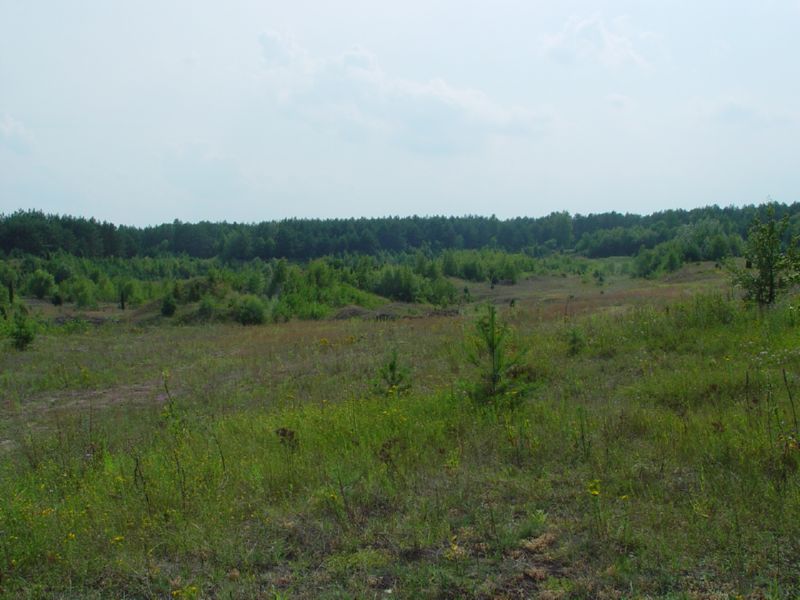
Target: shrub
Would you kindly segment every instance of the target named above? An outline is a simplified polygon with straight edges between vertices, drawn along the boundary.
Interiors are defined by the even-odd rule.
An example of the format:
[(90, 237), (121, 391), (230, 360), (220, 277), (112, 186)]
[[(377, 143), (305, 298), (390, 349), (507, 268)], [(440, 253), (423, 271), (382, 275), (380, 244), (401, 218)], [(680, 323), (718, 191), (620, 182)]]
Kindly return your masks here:
[(214, 299), (210, 294), (206, 294), (201, 298), (198, 309), (198, 316), (204, 320), (210, 320), (214, 319), (218, 310), (217, 304)]
[(12, 345), (18, 350), (23, 351), (31, 344), (35, 336), (34, 326), (31, 320), (26, 317), (23, 313), (17, 312), (15, 316), (13, 325), (10, 332), (10, 336), (12, 340)]
[(195, 302), (200, 300), (203, 295), (214, 292), (214, 287), (222, 283), (208, 277), (194, 277), (183, 281), (176, 282), (174, 287), (173, 294), (176, 298), (182, 302)]
[(319, 320), (324, 318), (329, 314), (330, 310), (327, 306), (318, 302), (299, 300), (289, 309), (298, 319)]
[(116, 288), (120, 309), (125, 310), (127, 305), (134, 304), (139, 301), (141, 294), (140, 288), (138, 282), (132, 279), (123, 279), (118, 280), (116, 283)]
[(244, 295), (234, 307), (233, 316), (236, 321), (244, 325), (261, 324), (265, 322), (266, 316), (266, 307), (260, 298), (252, 295)]
[(283, 322), (287, 322), (291, 319), (292, 315), (292, 309), (283, 299), (275, 304), (273, 308), (271, 317), (274, 322), (278, 323)]
[(427, 296), (429, 301), (438, 306), (446, 306), (455, 303), (457, 295), (457, 288), (448, 280), (442, 277), (438, 277), (430, 282)]
[(55, 286), (55, 279), (50, 273), (42, 269), (38, 269), (32, 274), (28, 284), (28, 289), (36, 298), (41, 299), (49, 295)]
[(96, 285), (89, 279), (80, 277), (70, 281), (69, 290), (73, 300), (79, 308), (94, 308), (97, 306), (96, 295)]
[(161, 308), (161, 314), (166, 317), (170, 317), (174, 315), (177, 309), (177, 303), (175, 298), (171, 294), (164, 297), (162, 301)]

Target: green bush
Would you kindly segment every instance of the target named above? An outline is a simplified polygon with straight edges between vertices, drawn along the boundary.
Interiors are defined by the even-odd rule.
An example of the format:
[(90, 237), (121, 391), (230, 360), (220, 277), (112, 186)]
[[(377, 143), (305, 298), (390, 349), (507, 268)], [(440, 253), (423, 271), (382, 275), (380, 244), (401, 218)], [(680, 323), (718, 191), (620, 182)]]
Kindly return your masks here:
[(310, 301), (306, 301), (299, 299), (289, 308), (289, 312), (300, 319), (307, 320), (319, 320), (325, 318), (330, 312), (329, 308), (325, 305), (318, 302)]
[(17, 312), (14, 318), (14, 322), (11, 329), (10, 334), (13, 346), (18, 350), (23, 351), (33, 342), (35, 335), (34, 323), (21, 312)]
[(36, 298), (41, 299), (50, 294), (55, 286), (55, 279), (50, 273), (42, 269), (37, 269), (31, 276), (28, 282), (28, 289)]
[(261, 324), (265, 322), (266, 318), (266, 306), (260, 298), (252, 295), (246, 295), (241, 297), (234, 307), (233, 316), (236, 321), (244, 325)]
[(161, 306), (161, 314), (166, 317), (170, 317), (174, 315), (177, 309), (177, 302), (173, 295), (168, 295), (163, 298)]
[(292, 317), (292, 309), (283, 299), (274, 305), (271, 316), (272, 320), (277, 323), (284, 322), (288, 322)]
[(69, 290), (67, 296), (73, 300), (79, 308), (97, 308), (96, 291), (96, 286), (91, 280), (83, 277), (78, 277), (67, 281), (62, 284), (62, 289), (66, 286)]
[(214, 299), (210, 294), (206, 294), (201, 298), (198, 309), (198, 316), (203, 320), (209, 321), (214, 319), (216, 317), (218, 310), (218, 306)]
[(119, 301), (119, 305), (122, 310), (126, 310), (126, 306), (135, 304), (140, 301), (142, 293), (139, 284), (136, 280), (124, 278), (119, 278), (116, 283), (116, 288), (117, 298)]

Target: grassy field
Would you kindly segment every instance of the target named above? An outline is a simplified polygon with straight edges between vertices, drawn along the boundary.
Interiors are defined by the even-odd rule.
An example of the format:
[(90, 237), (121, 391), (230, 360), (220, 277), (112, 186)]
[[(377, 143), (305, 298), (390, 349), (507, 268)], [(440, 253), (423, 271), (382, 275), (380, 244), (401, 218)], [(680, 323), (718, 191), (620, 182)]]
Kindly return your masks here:
[[(0, 589), (6, 597), (321, 598), (795, 598), (800, 596), (800, 351), (798, 345), (800, 310), (791, 297), (767, 312), (743, 306), (718, 268), (701, 263), (654, 282), (613, 275), (600, 285), (589, 276), (540, 276), (509, 286), (468, 285), (473, 302), (462, 306), (458, 316), (438, 316), (423, 307), (398, 312), (415, 318), (334, 320), (245, 327), (231, 324), (172, 326), (148, 314), (104, 310), (94, 325), (76, 322), (46, 330), (25, 353), (4, 348), (0, 357)], [(503, 375), (503, 392), (490, 399), (474, 393), (491, 364), (475, 325), (492, 300), (510, 335), (504, 355), (517, 359)], [(396, 350), (398, 369), (388, 369)]]

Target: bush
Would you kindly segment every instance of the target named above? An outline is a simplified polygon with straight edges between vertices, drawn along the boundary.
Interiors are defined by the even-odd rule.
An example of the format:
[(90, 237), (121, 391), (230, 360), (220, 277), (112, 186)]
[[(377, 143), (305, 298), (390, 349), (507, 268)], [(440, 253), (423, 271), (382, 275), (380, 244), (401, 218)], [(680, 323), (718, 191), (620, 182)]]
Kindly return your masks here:
[(177, 309), (177, 303), (175, 298), (171, 295), (166, 295), (162, 301), (161, 308), (161, 314), (166, 317), (170, 317), (174, 315)]
[(11, 329), (10, 336), (12, 340), (12, 345), (18, 350), (23, 351), (31, 344), (35, 336), (35, 330), (32, 321), (26, 317), (22, 312), (18, 312), (15, 316), (13, 325)]
[(79, 308), (97, 308), (96, 293), (96, 285), (89, 279), (81, 277), (69, 281), (69, 295)]
[(116, 284), (116, 288), (120, 309), (125, 310), (127, 305), (135, 304), (140, 300), (141, 292), (138, 282), (132, 279), (119, 279)]
[(288, 313), (300, 319), (307, 320), (319, 320), (324, 318), (329, 314), (330, 310), (326, 305), (313, 301), (306, 301), (302, 299), (295, 298), (293, 303), (289, 304), (287, 308)]
[(214, 299), (210, 294), (206, 294), (201, 298), (198, 309), (198, 316), (203, 320), (209, 321), (214, 319), (218, 310), (217, 304)]
[(274, 304), (271, 316), (272, 320), (277, 323), (284, 322), (288, 322), (292, 317), (292, 308), (285, 302), (281, 299), (278, 303)]
[(55, 279), (50, 273), (42, 269), (38, 269), (32, 274), (28, 284), (28, 289), (36, 298), (41, 299), (50, 294), (55, 286)]
[(255, 296), (251, 295), (244, 295), (234, 307), (233, 316), (236, 321), (244, 325), (261, 324), (265, 322), (266, 318), (266, 307), (262, 300)]

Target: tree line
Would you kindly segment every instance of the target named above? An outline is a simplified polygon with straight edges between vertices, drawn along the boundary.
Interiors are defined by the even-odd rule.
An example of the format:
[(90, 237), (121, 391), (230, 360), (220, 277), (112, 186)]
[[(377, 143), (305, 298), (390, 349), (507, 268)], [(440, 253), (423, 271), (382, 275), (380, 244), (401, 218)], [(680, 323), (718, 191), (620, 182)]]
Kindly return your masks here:
[(487, 248), (537, 257), (560, 251), (575, 251), (591, 258), (640, 255), (644, 250), (657, 251), (645, 256), (641, 264), (643, 273), (678, 261), (712, 259), (741, 252), (741, 243), (754, 219), (765, 214), (768, 205), (778, 218), (789, 218), (788, 236), (800, 232), (800, 203), (787, 204), (771, 203), (759, 206), (725, 207), (712, 206), (690, 210), (667, 210), (643, 216), (613, 212), (585, 215), (556, 212), (540, 218), (524, 217), (502, 220), (493, 216), (352, 218), (348, 219), (292, 219), (248, 224), (221, 222), (186, 223), (179, 221), (141, 228), (70, 216), (46, 214), (39, 211), (22, 211), (0, 216), (0, 252), (6, 256), (30, 255), (47, 257), (60, 252), (86, 258), (187, 256), (200, 259), (217, 258), (227, 261), (267, 260), (281, 258), (297, 261), (307, 261), (326, 256), (412, 253), (418, 250), (437, 253), (449, 250), (475, 250)]

